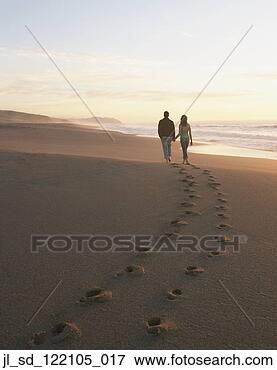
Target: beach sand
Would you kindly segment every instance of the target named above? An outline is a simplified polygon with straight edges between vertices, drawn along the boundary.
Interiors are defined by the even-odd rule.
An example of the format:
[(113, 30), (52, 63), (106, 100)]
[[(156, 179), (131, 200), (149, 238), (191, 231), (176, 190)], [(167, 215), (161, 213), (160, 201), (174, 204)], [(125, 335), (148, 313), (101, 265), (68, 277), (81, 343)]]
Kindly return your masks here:
[[(277, 278), (276, 212), (277, 192), (277, 161), (257, 159), (202, 155), (191, 155), (191, 162), (197, 166), (173, 166), (163, 163), (159, 140), (113, 133), (114, 142), (105, 132), (69, 125), (0, 125), (0, 138), (1, 266), (1, 324), (0, 349), (48, 348), (52, 349), (276, 349), (277, 322), (275, 282)], [(152, 235), (156, 237), (172, 232), (199, 237), (218, 234), (231, 236), (240, 235), (243, 242), (236, 253), (229, 246), (224, 254), (215, 255), (202, 251), (136, 253), (130, 252), (92, 252), (87, 248), (81, 252), (74, 248), (66, 253), (57, 253), (41, 247), (38, 253), (31, 253), (31, 234), (88, 235)], [(78, 302), (92, 287), (101, 287), (109, 293), (107, 297), (86, 305)], [(51, 327), (63, 321), (75, 323), (81, 332), (71, 329), (69, 338), (51, 334)], [(152, 318), (161, 319), (162, 325), (159, 336), (147, 332), (147, 322)], [(30, 346), (31, 335), (41, 331), (46, 331), (46, 340), (40, 345)], [(144, 273), (117, 273), (131, 266), (143, 266)], [(173, 145), (173, 161), (180, 163), (179, 141)], [(186, 274), (185, 269), (192, 265), (203, 269), (203, 273)], [(168, 292), (179, 289), (176, 299), (168, 300)], [(230, 229), (217, 229), (218, 224), (231, 225)], [(175, 224), (175, 220), (184, 220), (187, 224)], [(227, 206), (226, 210), (215, 209), (220, 205)], [(188, 208), (183, 202), (195, 203)], [(180, 173), (180, 168), (185, 168), (187, 173)], [(223, 218), (216, 213), (222, 213), (229, 218)]]

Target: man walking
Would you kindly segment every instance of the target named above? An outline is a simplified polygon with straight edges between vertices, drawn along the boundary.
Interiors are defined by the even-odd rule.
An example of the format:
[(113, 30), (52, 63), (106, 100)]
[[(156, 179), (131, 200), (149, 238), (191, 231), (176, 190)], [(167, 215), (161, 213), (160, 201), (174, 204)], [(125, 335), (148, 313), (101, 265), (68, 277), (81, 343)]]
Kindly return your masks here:
[(175, 128), (174, 123), (173, 121), (169, 119), (169, 112), (165, 110), (164, 114), (164, 118), (159, 121), (158, 128), (158, 133), (161, 140), (164, 156), (165, 159), (167, 163), (171, 162), (171, 144), (172, 140), (175, 141)]

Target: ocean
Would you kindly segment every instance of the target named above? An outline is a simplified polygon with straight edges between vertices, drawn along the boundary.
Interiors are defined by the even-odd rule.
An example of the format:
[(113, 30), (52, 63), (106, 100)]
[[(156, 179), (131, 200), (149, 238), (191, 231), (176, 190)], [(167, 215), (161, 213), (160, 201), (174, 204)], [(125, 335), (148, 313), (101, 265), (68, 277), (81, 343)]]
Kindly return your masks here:
[[(190, 152), (224, 155), (265, 158), (277, 160), (277, 122), (230, 122), (226, 123), (210, 122), (191, 123), (193, 138), (195, 145), (189, 148)], [(133, 134), (146, 137), (157, 137), (157, 124), (143, 124), (139, 125), (129, 124), (113, 124), (105, 124), (107, 129), (129, 134)]]

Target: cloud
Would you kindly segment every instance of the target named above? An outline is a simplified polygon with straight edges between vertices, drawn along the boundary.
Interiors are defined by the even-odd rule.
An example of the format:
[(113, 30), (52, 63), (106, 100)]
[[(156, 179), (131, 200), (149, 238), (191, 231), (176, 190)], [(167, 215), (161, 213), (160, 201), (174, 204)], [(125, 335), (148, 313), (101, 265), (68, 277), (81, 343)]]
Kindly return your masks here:
[[(115, 99), (132, 100), (158, 101), (180, 100), (189, 98), (192, 99), (196, 97), (199, 92), (197, 91), (176, 91), (154, 90), (135, 90), (131, 91), (125, 90), (112, 91), (106, 90), (94, 89), (86, 92), (85, 96), (100, 97), (110, 97)], [(207, 92), (202, 95), (202, 99), (208, 98), (212, 98), (216, 99), (236, 97), (246, 96), (253, 93), (248, 91), (238, 92), (219, 92)]]
[[(182, 90), (182, 84), (174, 76), (165, 74), (165, 70), (175, 70), (171, 68), (163, 68), (164, 61), (159, 62), (150, 60), (139, 60), (123, 56), (85, 53), (80, 53), (49, 51), (61, 67), (68, 78), (84, 98), (117, 99), (128, 101), (170, 101), (195, 98), (199, 92), (195, 90)], [(0, 90), (0, 95), (29, 97), (33, 96), (36, 100), (40, 97), (70, 99), (75, 95), (70, 88), (49, 61), (49, 68), (45, 69), (44, 63), (34, 76), (30, 60), (30, 70), (20, 73), (20, 70), (6, 75), (2, 72), (0, 76), (2, 83)], [(18, 48), (12, 49), (5, 47), (0, 47), (0, 55), (14, 55), (15, 57), (47, 59), (46, 55), (38, 48)], [(250, 91), (206, 91), (200, 99), (219, 99), (246, 96), (254, 93)], [(171, 86), (166, 90), (164, 86)]]
[[(121, 55), (112, 54), (92, 53), (77, 52), (59, 51), (48, 49), (46, 45), (45, 47), (52, 57), (57, 60), (61, 60), (69, 62), (78, 62), (84, 64), (86, 63), (98, 65), (108, 65), (121, 66), (125, 65), (129, 67), (145, 67), (161, 65), (165, 65), (170, 62), (166, 60), (156, 60), (133, 58), (128, 57)], [(47, 58), (46, 54), (39, 47), (35, 48), (9, 48), (4, 46), (0, 48), (0, 54), (3, 56), (10, 56), (34, 58)]]
[(13, 95), (25, 97), (26, 96), (32, 96), (36, 97), (48, 95), (55, 96), (61, 96), (65, 97), (72, 96), (72, 91), (66, 86), (58, 86), (56, 83), (55, 87), (50, 81), (50, 84), (47, 80), (33, 79), (27, 79), (21, 78), (23, 79), (16, 79), (13, 81), (2, 85), (0, 89), (0, 95), (11, 96)]
[[(151, 89), (135, 88), (133, 83), (129, 84), (130, 81), (140, 78), (140, 76), (129, 74), (116, 75), (107, 73), (94, 76), (75, 76), (71, 81), (75, 87), (84, 98), (114, 99), (134, 101), (170, 101), (186, 99), (194, 99), (200, 91), (194, 91), (167, 89)], [(5, 78), (1, 78), (2, 84), (0, 90), (0, 95), (29, 97), (34, 96), (34, 98), (45, 97), (69, 99), (75, 96), (71, 89), (59, 75), (54, 73), (49, 76), (46, 75), (22, 77), (18, 76), (13, 79)], [(224, 91), (207, 91), (202, 95), (201, 99), (218, 99), (248, 96), (254, 93), (250, 91), (232, 91), (228, 92)], [(88, 86), (95, 86), (89, 89)]]

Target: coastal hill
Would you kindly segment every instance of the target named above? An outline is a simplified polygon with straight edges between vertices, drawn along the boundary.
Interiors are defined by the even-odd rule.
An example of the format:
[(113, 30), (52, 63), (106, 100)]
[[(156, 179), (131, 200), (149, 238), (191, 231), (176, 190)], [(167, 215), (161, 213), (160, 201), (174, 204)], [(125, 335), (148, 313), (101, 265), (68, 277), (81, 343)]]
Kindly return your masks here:
[(103, 123), (113, 123), (120, 124), (121, 122), (117, 119), (105, 117), (89, 118), (82, 118), (66, 119), (56, 118), (44, 115), (36, 114), (32, 114), (23, 112), (19, 112), (10, 110), (0, 110), (0, 124), (11, 123), (36, 123), (40, 124), (57, 123), (65, 123), (63, 124), (72, 123), (89, 124), (93, 125), (97, 124), (97, 118)]
[(44, 115), (33, 114), (22, 112), (13, 111), (7, 110), (0, 110), (0, 123), (38, 123), (42, 124), (53, 123), (67, 123), (71, 122), (65, 119), (55, 118)]

